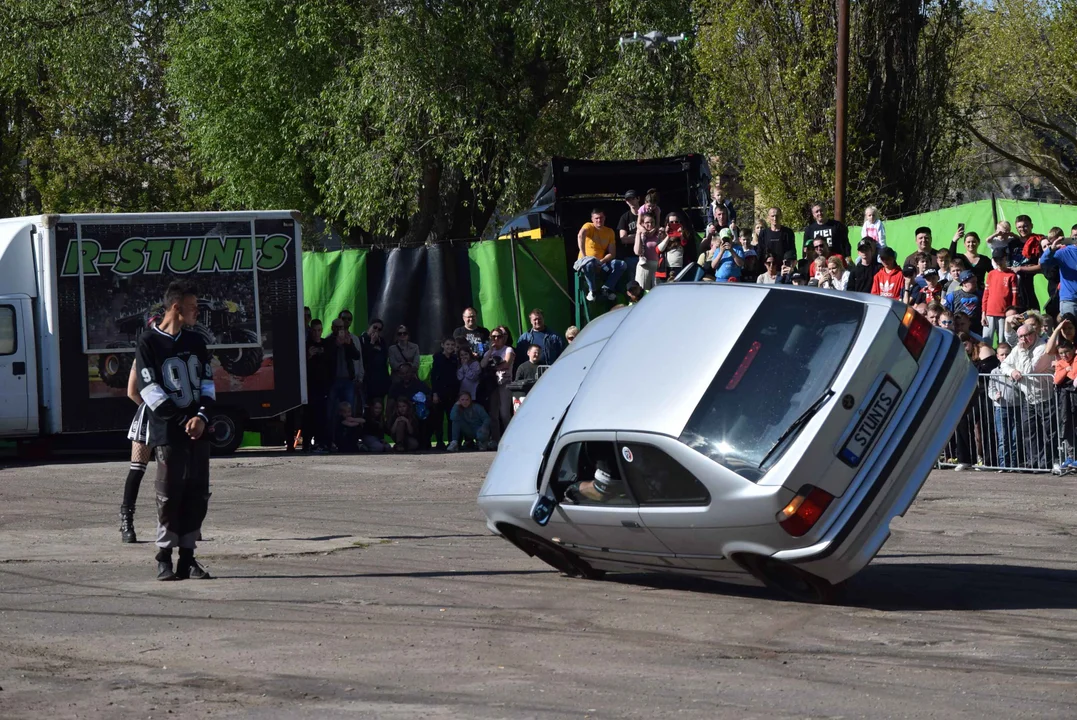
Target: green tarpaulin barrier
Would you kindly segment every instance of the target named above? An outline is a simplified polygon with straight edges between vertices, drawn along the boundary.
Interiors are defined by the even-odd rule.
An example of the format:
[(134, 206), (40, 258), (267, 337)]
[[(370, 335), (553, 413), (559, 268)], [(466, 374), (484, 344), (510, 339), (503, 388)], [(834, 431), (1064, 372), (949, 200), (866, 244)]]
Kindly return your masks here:
[[(887, 245), (895, 249), (900, 264), (909, 255), (916, 251), (915, 234), (916, 227), (926, 226), (932, 229), (933, 247), (938, 248), (949, 247), (959, 223), (964, 223), (966, 232), (975, 231), (983, 240), (994, 233), (994, 225), (991, 200), (984, 200), (926, 213), (908, 216), (892, 220), (884, 220)], [(849, 228), (850, 242), (854, 250), (861, 235), (861, 226), (857, 225)], [(963, 253), (963, 243), (959, 241), (957, 251)], [(863, 214), (859, 214), (855, 220), (862, 221)]]
[[(526, 330), (529, 326), (526, 315), (534, 308), (542, 308), (547, 326), (561, 334), (574, 320), (573, 305), (540, 266), (522, 249), (517, 249), (517, 264), (521, 301), (520, 307), (514, 312), (515, 301), (510, 242), (503, 240), (477, 242), (469, 248), (474, 305), (478, 311), (480, 324), (488, 329), (503, 324), (509, 328), (514, 337), (519, 335), (521, 321)], [(563, 240), (559, 237), (539, 240), (519, 240), (520, 244), (530, 249), (546, 269), (563, 285), (567, 280), (567, 265)]]
[(323, 320), (324, 332), (328, 333), (331, 320), (345, 309), (352, 311), (354, 321), (351, 330), (356, 333), (364, 332), (367, 315), (367, 284), (366, 265), (367, 249), (348, 249), (336, 251), (316, 252), (305, 252), (303, 258), (304, 304), (311, 308), (313, 318)]

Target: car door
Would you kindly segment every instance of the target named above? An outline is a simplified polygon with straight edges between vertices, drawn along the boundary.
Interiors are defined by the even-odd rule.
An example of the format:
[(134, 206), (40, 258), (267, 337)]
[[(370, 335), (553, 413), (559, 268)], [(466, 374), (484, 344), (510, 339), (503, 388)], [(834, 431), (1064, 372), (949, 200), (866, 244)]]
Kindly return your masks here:
[(671, 437), (645, 433), (619, 432), (617, 436), (617, 449), (627, 482), (638, 499), (642, 523), (686, 566), (730, 580), (741, 578), (745, 573), (735, 562), (724, 556), (722, 549), (728, 542), (751, 538), (752, 531), (745, 528), (756, 522), (773, 524), (773, 488), (761, 488), (721, 468)]
[(0, 296), (0, 435), (23, 435), (37, 432), (37, 397), (35, 376), (32, 372), (36, 357), (32, 328), (30, 299), (24, 296)]
[(567, 489), (594, 482), (598, 468), (604, 471), (611, 477), (605, 487), (607, 491), (600, 501), (578, 496), (576, 501), (566, 497), (557, 506), (542, 534), (582, 556), (644, 566), (669, 567), (672, 554), (645, 526), (640, 517), (638, 504), (620, 476), (620, 468), (615, 458), (614, 433), (574, 433), (559, 440), (551, 456), (556, 459), (548, 468), (542, 489), (543, 494), (550, 488), (557, 497), (563, 497)]

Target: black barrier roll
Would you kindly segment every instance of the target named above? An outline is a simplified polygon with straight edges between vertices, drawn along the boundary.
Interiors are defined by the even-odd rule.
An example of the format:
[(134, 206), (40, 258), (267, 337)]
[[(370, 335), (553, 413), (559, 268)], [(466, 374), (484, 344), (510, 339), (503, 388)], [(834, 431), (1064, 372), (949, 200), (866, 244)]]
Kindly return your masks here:
[(384, 320), (388, 342), (395, 342), (395, 328), (402, 323), (409, 328), (411, 341), (418, 344), (422, 354), (438, 353), (441, 342), (462, 324), (462, 313), (472, 297), (472, 291), (467, 246), (438, 245), (370, 251), (367, 260), (367, 288), (370, 317)]

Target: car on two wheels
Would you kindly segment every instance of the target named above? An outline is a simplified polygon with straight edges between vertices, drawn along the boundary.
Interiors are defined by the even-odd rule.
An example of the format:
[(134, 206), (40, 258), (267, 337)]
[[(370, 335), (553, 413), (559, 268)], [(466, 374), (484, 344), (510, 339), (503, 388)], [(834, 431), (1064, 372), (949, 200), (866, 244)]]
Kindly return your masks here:
[(867, 565), (889, 537), (891, 520), (909, 508), (975, 391), (976, 373), (954, 334), (934, 328), (911, 308), (876, 296), (780, 286), (677, 282), (659, 286), (635, 306), (610, 312), (591, 322), (534, 386), (506, 431), (478, 498), (492, 531), (568, 575), (596, 578), (608, 571), (683, 573), (738, 583), (764, 584), (802, 601), (830, 601), (844, 581)]

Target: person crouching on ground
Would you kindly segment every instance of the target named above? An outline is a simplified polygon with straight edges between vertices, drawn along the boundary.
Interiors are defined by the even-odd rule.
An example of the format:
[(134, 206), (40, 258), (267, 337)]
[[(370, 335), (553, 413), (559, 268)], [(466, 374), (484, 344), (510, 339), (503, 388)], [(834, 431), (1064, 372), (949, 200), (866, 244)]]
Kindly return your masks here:
[(341, 402), (338, 406), (337, 422), (335, 430), (335, 442), (340, 452), (359, 452), (360, 434), (365, 421), (363, 418), (357, 418), (352, 415), (352, 405), (347, 402)]
[(386, 430), (384, 420), (384, 411), (382, 401), (375, 399), (369, 404), (364, 418), (362, 441), (364, 446), (371, 452), (387, 452), (391, 447), (385, 442)]
[(491, 447), (490, 438), (490, 418), (488, 414), (480, 405), (473, 403), (470, 394), (466, 392), (461, 392), (456, 403), (450, 413), (452, 428), (452, 440), (447, 449), (450, 453), (460, 450), (461, 443), (474, 442), (481, 449), (487, 449)]
[(399, 452), (413, 452), (418, 450), (419, 446), (418, 431), (419, 423), (415, 415), (412, 404), (406, 397), (400, 397), (395, 400), (395, 408), (388, 432), (394, 441), (394, 451)]

